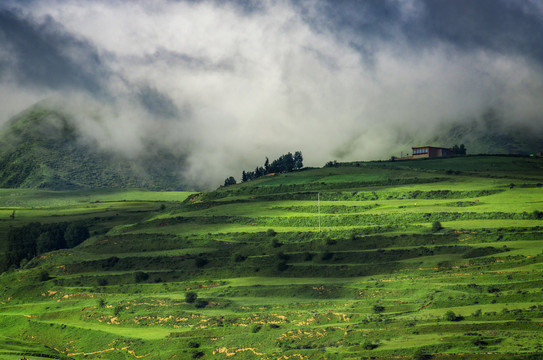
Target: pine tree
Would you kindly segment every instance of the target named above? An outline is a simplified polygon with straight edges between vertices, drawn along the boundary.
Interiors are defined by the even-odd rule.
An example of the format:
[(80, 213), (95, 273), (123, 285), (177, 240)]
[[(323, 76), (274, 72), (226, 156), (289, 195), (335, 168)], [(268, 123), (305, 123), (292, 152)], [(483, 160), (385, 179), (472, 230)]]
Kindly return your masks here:
[(457, 144), (455, 144), (452, 149), (452, 150), (454, 153), (455, 154), (460, 154), (460, 152), (459, 148)]
[(255, 172), (249, 171), (250, 172), (246, 172), (247, 180), (248, 181), (254, 180), (256, 178), (255, 176)]
[(265, 169), (261, 167), (257, 167), (255, 170), (255, 178), (258, 178), (264, 175), (265, 174), (264, 170)]
[(236, 181), (234, 177), (230, 176), (229, 178), (225, 179), (224, 183), (224, 187), (225, 186), (235, 185), (236, 183)]
[(285, 170), (283, 171), (287, 172), (291, 172), (294, 169), (295, 165), (294, 157), (293, 156), (290, 152), (285, 155), (284, 156)]
[(302, 169), (303, 167), (303, 159), (302, 152), (300, 151), (296, 151), (294, 155), (294, 169), (297, 170)]

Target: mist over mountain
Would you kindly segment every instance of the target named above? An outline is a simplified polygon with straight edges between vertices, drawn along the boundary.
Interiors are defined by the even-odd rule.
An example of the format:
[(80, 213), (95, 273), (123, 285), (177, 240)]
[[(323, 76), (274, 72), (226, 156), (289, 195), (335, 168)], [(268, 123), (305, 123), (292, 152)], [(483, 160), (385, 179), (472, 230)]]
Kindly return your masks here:
[(162, 153), (184, 161), (175, 172), (182, 175), (181, 183), (191, 187), (212, 188), (231, 176), (292, 149), (301, 149), (307, 166), (319, 166), (334, 158), (340, 161), (385, 159), (418, 145), (450, 146), (465, 142), (469, 153), (529, 153), (541, 151), (543, 101), (543, 6), (539, 0), (514, 1), (506, 0), (453, 1), (441, 0), (329, 1), (155, 1), (5, 0), (0, 5), (0, 124), (37, 103), (47, 102), (48, 108), (68, 115), (83, 142), (111, 156), (140, 164), (151, 152)]
[[(186, 183), (185, 160), (189, 153), (184, 154), (164, 146), (159, 142), (142, 141), (140, 149), (136, 152), (124, 152), (113, 146), (103, 148), (97, 140), (89, 137), (69, 113), (46, 102), (35, 105), (14, 117), (0, 129), (0, 188), (33, 188), (59, 190), (97, 188), (145, 188), (155, 190), (206, 190), (196, 183)], [(405, 155), (413, 144), (448, 145), (465, 143), (470, 153), (528, 154), (533, 149), (543, 149), (543, 139), (520, 127), (502, 127), (500, 121), (494, 113), (488, 113), (483, 118), (468, 125), (457, 125), (443, 131), (440, 135), (432, 138), (417, 138), (405, 139), (395, 147)], [(100, 119), (94, 119), (95, 126), (100, 126)], [(230, 174), (232, 169), (227, 169), (224, 174)]]
[(8, 122), (0, 132), (0, 188), (31, 188), (61, 190), (93, 188), (144, 188), (156, 190), (176, 190), (188, 188), (182, 181), (183, 159), (174, 155), (158, 145), (149, 143), (146, 150), (137, 158), (130, 158), (118, 152), (100, 148), (95, 141), (81, 135), (80, 130), (70, 116), (58, 110), (49, 108), (41, 104), (28, 109)]
[(493, 111), (488, 111), (479, 118), (473, 121), (465, 123), (452, 124), (451, 127), (424, 142), (437, 145), (441, 144), (450, 147), (454, 144), (465, 144), (468, 149), (468, 154), (503, 154), (526, 155), (539, 153), (543, 153), (543, 138), (541, 132), (525, 125), (506, 121)]

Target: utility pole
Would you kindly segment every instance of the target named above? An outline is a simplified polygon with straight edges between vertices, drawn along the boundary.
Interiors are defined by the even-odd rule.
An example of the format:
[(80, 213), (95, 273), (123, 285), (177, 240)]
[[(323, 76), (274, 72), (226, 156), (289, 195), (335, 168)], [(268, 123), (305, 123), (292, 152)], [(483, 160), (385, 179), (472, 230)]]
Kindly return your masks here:
[(321, 224), (320, 207), (320, 193), (318, 193), (318, 217), (319, 229), (319, 233), (321, 230)]

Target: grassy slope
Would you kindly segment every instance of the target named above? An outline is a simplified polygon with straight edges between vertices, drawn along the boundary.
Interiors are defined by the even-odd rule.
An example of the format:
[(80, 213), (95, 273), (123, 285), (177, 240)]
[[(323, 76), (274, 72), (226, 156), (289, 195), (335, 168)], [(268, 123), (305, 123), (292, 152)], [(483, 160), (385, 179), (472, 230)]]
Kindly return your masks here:
[[(517, 157), (471, 157), (455, 159), (364, 163), (278, 175), (193, 196), (181, 203), (188, 194), (139, 192), (50, 192), (0, 190), (0, 232), (13, 223), (20, 225), (30, 221), (59, 221), (95, 217), (95, 235), (75, 249), (56, 251), (29, 262), (25, 268), (4, 273), (0, 279), (0, 359), (17, 359), (23, 348), (56, 357), (121, 359), (139, 357), (148, 359), (223, 358), (288, 359), (402, 358), (469, 359), (498, 359), (541, 358), (543, 344), (540, 338), (543, 310), (540, 301), (543, 288), (543, 222), (534, 211), (543, 211), (543, 160)], [(195, 291), (204, 302), (194, 305), (185, 302), (186, 291)], [(37, 274), (46, 269), (53, 279), (39, 283)], [(321, 233), (318, 229), (317, 191), (321, 199)], [(432, 222), (440, 221), (445, 229), (432, 233)], [(445, 319), (447, 311), (454, 311), (455, 321)], [(16, 220), (7, 220), (15, 208)]]

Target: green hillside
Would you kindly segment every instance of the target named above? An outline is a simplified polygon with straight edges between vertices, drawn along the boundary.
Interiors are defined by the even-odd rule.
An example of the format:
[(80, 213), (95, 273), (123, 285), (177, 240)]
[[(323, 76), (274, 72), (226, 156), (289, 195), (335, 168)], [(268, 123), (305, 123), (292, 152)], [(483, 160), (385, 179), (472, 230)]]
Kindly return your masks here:
[(5, 254), (9, 256), (8, 233), (34, 221), (46, 224), (79, 222), (88, 227), (90, 238), (73, 248), (44, 253), (12, 267), (0, 276), (0, 359), (40, 358), (77, 359), (371, 359), (543, 359), (542, 325), (543, 321), (543, 158), (495, 156), (470, 156), (446, 159), (346, 163), (335, 166), (267, 176), (245, 183), (221, 188), (207, 193), (169, 193), (163, 192), (0, 190), (0, 226)]
[(167, 190), (185, 188), (179, 177), (183, 160), (156, 146), (144, 156), (135, 160), (99, 148), (98, 144), (81, 136), (75, 122), (68, 115), (41, 105), (36, 105), (15, 117), (0, 130), (0, 188), (24, 188), (62, 190), (108, 188), (123, 188), (130, 187)]

